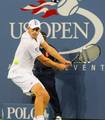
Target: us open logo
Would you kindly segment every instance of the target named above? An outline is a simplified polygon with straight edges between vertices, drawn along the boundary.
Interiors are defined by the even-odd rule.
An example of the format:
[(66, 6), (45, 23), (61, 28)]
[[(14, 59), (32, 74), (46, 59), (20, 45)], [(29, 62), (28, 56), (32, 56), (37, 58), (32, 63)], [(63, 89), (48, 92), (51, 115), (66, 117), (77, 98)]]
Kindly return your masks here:
[[(59, 50), (61, 54), (68, 54), (78, 52), (82, 50), (85, 46), (92, 44), (96, 44), (100, 41), (104, 31), (104, 27), (102, 22), (97, 15), (96, 15), (89, 10), (85, 9), (86, 8), (81, 8), (80, 3), (84, 0), (59, 0), (56, 2), (56, 0), (53, 0), (50, 2), (46, 2), (46, 0), (38, 0), (35, 4), (31, 4), (27, 5), (21, 9), (23, 13), (29, 11), (33, 14), (32, 15), (38, 18), (39, 17), (44, 18), (41, 20), (41, 24), (42, 30), (44, 30), (47, 34), (48, 39), (51, 39), (54, 43), (57, 42), (57, 44), (61, 44)], [(23, 29), (27, 29), (26, 28), (27, 23), (25, 23), (19, 22), (20, 32), (17, 33), (19, 33), (18, 36), (14, 34), (15, 32), (16, 23), (10, 23), (11, 29), (11, 37), (14, 39), (18, 39), (21, 37), (22, 31)], [(51, 2), (53, 1), (55, 1), (55, 2)], [(63, 44), (63, 48), (62, 46)]]

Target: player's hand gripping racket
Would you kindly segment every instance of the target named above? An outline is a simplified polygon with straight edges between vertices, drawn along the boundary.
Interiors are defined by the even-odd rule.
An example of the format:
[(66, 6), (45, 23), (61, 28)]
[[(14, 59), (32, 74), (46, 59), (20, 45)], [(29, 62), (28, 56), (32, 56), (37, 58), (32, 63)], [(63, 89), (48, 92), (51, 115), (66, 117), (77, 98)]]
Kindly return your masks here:
[(72, 59), (72, 63), (89, 63), (96, 60), (100, 55), (101, 53), (101, 49), (98, 45), (94, 44), (91, 44), (87, 46), (82, 49), (83, 50), (75, 55), (77, 56), (73, 58), (75, 59)]

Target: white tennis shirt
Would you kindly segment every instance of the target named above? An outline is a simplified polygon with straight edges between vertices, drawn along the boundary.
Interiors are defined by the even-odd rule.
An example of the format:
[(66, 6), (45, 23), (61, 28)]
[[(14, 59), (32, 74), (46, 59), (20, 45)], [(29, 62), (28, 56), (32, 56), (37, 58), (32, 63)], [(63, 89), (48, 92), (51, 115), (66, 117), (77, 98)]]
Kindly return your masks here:
[(10, 69), (10, 71), (13, 70), (21, 70), (23, 73), (26, 72), (32, 73), (32, 71), (34, 64), (35, 59), (42, 54), (40, 50), (39, 51), (40, 44), (44, 42), (44, 39), (41, 33), (39, 33), (38, 37), (37, 35), (37, 40), (33, 39), (29, 34), (27, 31), (25, 32), (24, 32), (21, 38), (21, 40), (15, 54), (14, 59), (14, 60)]

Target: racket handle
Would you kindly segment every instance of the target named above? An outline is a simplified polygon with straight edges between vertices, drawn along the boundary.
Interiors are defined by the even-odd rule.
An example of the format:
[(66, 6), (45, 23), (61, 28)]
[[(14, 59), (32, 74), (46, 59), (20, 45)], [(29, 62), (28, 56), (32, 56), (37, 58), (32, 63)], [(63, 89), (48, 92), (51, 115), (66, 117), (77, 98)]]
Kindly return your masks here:
[(76, 63), (76, 58), (75, 60), (70, 61), (73, 63), (71, 64), (78, 63), (77, 61)]
[(72, 64), (76, 61), (74, 60), (70, 61), (72, 62)]

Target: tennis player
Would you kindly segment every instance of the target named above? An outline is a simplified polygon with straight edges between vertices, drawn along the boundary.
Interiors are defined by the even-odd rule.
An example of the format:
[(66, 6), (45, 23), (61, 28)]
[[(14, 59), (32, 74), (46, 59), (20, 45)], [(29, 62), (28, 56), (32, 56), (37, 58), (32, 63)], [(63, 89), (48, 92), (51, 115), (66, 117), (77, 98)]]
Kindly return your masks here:
[[(8, 74), (8, 78), (12, 80), (18, 87), (20, 87), (24, 94), (29, 95), (30, 93), (36, 96), (36, 98), (34, 104), (35, 111), (33, 120), (44, 120), (44, 110), (45, 110), (50, 98), (48, 93), (44, 86), (42, 84), (38, 79), (38, 78), (34, 76), (32, 71), (34, 64), (34, 62), (36, 58), (43, 64), (50, 67), (60, 70), (64, 70), (71, 66), (71, 62), (65, 59), (53, 48), (45, 41), (40, 31), (40, 21), (36, 19), (29, 20), (27, 30), (23, 33), (18, 47), (17, 48), (14, 58), (14, 59)], [(44, 56), (41, 52), (39, 48), (40, 46), (45, 49), (48, 53), (59, 61), (60, 62), (55, 62), (48, 58)]]

